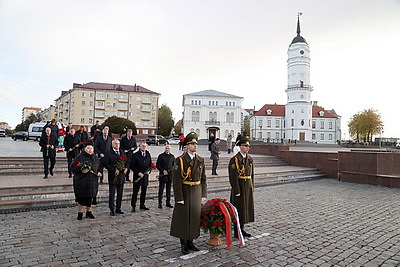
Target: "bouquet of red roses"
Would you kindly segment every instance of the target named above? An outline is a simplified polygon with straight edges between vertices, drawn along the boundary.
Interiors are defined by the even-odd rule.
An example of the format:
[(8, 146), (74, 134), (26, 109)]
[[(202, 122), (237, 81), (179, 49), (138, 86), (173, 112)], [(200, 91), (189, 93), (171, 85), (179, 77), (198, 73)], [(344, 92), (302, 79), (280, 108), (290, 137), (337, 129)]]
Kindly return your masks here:
[[(151, 163), (151, 166), (145, 171), (150, 173), (152, 170), (152, 169), (156, 169), (157, 168), (155, 164), (153, 163)], [(136, 184), (141, 178), (142, 177), (138, 177), (135, 181)], [(144, 174), (147, 175), (149, 174)]]
[[(231, 236), (235, 227), (241, 235), (238, 216), (236, 209), (230, 202), (225, 199), (218, 198), (209, 200), (204, 204), (202, 205), (201, 212), (201, 217), (200, 221), (201, 227), (205, 233), (210, 232), (210, 234), (226, 236), (227, 247), (230, 248), (231, 242)], [(244, 244), (243, 240), (239, 239), (240, 245)]]
[(73, 168), (76, 168), (80, 170), (81, 171), (85, 169), (88, 169), (89, 171), (90, 172), (96, 175), (98, 175), (92, 170), (91, 166), (90, 166), (83, 162), (81, 162), (77, 160), (75, 160), (72, 165)]
[(116, 165), (116, 170), (118, 170), (120, 172), (118, 176), (116, 174), (113, 181), (114, 186), (115, 185), (118, 184), (118, 177), (123, 174), (123, 171), (126, 167), (126, 163), (128, 160), (128, 158), (122, 156), (118, 156), (118, 159)]

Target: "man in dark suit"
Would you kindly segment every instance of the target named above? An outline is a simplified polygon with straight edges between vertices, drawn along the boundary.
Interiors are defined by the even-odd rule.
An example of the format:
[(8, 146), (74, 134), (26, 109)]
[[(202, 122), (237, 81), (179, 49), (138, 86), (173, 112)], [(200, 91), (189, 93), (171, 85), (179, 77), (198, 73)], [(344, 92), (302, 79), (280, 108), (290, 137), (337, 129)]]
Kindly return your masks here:
[[(104, 158), (104, 166), (108, 171), (109, 197), (109, 203), (110, 215), (114, 216), (116, 212), (118, 214), (123, 214), (121, 208), (123, 191), (125, 179), (125, 174), (128, 169), (128, 160), (125, 153), (120, 149), (120, 141), (115, 138), (112, 142), (112, 149), (106, 153), (106, 155)], [(114, 205), (115, 191), (117, 191), (116, 205)]]
[(147, 150), (147, 145), (144, 141), (139, 144), (139, 151), (133, 154), (132, 159), (130, 163), (130, 167), (133, 172), (133, 191), (131, 200), (132, 212), (136, 211), (137, 194), (138, 196), (139, 189), (141, 189), (140, 202), (140, 209), (145, 210), (149, 210), (145, 205), (145, 201), (147, 188), (149, 179), (149, 175), (151, 171), (151, 166), (152, 162), (150, 153)]
[[(122, 137), (121, 140), (121, 149), (125, 152), (127, 157), (128, 157), (129, 161), (131, 160), (133, 154), (137, 147), (136, 138), (132, 136), (133, 134), (133, 130), (128, 128), (126, 136)], [(128, 170), (126, 174), (126, 181), (130, 181), (129, 176), (130, 170), (128, 167)]]
[(171, 153), (171, 147), (168, 143), (165, 146), (165, 151), (159, 155), (157, 159), (156, 166), (159, 171), (159, 181), (158, 204), (158, 208), (162, 208), (162, 199), (163, 195), (164, 187), (166, 187), (166, 206), (170, 208), (174, 207), (170, 204), (171, 183), (172, 183), (171, 177), (172, 175), (172, 169), (175, 159), (174, 155), (172, 154)]
[[(109, 135), (109, 129), (106, 125), (103, 130), (102, 132), (103, 134), (96, 139), (95, 144), (95, 152), (98, 156), (100, 160), (101, 165), (100, 170), (101, 173), (103, 173), (103, 169), (104, 165), (103, 163), (103, 159), (108, 151), (111, 149), (112, 138)], [(100, 183), (104, 182), (103, 181), (103, 176), (101, 176), (100, 179)]]
[(80, 143), (79, 137), (76, 133), (75, 135), (75, 129), (71, 128), (68, 133), (64, 140), (63, 144), (66, 152), (68, 164), (68, 168), (69, 178), (72, 178), (72, 170), (71, 165), (74, 159), (77, 155), (79, 152), (79, 141)]
[(96, 123), (92, 126), (90, 131), (91, 135), (91, 137), (94, 141), (95, 142), (97, 138), (97, 137), (101, 136), (102, 130), (103, 132), (103, 128), (100, 124), (99, 120), (96, 120)]
[[(56, 136), (51, 133), (52, 131), (50, 127), (46, 128), (45, 133), (40, 139), (39, 144), (41, 147), (41, 151), (43, 152), (44, 168), (44, 179), (48, 178), (49, 171), (51, 176), (53, 176), (53, 170), (55, 165), (56, 159), (56, 150), (57, 140)], [(49, 165), (49, 160), (50, 162), (50, 168)]]
[(218, 138), (217, 137), (215, 141), (211, 146), (211, 154), (210, 159), (211, 159), (213, 163), (212, 164), (212, 171), (211, 175), (218, 175), (216, 171), (217, 169), (219, 159), (220, 149), (219, 145), (220, 143), (220, 139)]

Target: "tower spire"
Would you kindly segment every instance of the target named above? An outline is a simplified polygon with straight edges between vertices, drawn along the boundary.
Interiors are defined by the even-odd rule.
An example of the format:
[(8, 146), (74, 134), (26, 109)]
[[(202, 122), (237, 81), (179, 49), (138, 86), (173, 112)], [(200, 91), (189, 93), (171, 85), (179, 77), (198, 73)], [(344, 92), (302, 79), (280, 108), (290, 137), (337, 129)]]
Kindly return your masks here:
[(299, 37), (301, 32), (300, 27), (300, 22), (299, 18), (302, 14), (302, 12), (298, 12), (298, 16), (297, 29), (297, 34)]

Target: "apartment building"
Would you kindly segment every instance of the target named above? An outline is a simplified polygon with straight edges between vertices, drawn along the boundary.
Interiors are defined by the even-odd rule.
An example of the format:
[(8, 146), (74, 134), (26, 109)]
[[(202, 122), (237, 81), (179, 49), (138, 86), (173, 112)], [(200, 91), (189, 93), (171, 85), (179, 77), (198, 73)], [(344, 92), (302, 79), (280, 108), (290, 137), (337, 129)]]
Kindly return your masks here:
[(85, 125), (89, 127), (94, 124), (96, 120), (103, 122), (109, 117), (114, 116), (125, 118), (134, 122), (139, 135), (156, 134), (158, 125), (158, 102), (160, 94), (137, 85), (126, 85), (92, 82), (82, 84), (74, 83), (73, 88), (67, 91), (62, 91), (60, 97), (55, 100), (55, 112), (56, 120), (64, 124), (71, 123), (77, 125)]
[(24, 107), (22, 110), (22, 122), (24, 122), (32, 113), (36, 115), (42, 110), (41, 108), (33, 107)]

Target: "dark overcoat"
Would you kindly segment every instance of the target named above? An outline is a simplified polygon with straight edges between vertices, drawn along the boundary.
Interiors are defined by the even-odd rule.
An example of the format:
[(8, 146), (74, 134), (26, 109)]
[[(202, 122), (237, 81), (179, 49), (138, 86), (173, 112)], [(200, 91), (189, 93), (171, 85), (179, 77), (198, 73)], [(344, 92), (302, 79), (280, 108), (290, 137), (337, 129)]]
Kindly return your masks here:
[[(239, 216), (240, 223), (243, 224), (251, 222), (254, 222), (254, 195), (253, 197), (254, 189), (254, 171), (253, 158), (247, 154), (245, 159), (239, 151), (235, 156), (230, 159), (228, 167), (229, 175), (229, 179), (231, 187), (231, 192), (230, 201), (237, 209)], [(252, 179), (245, 179), (237, 178), (240, 176), (250, 176)], [(240, 194), (240, 197), (235, 195)], [(241, 171), (244, 170), (244, 173)]]
[(139, 177), (138, 173), (140, 172), (144, 174), (146, 171), (150, 171), (152, 170), (151, 165), (152, 162), (150, 153), (147, 150), (144, 158), (142, 155), (142, 151), (140, 150), (133, 154), (130, 163), (130, 168), (133, 172), (133, 186), (148, 186), (149, 179), (148, 175), (144, 175), (144, 177), (135, 182)]
[[(41, 148), (41, 150), (39, 150), (43, 153), (43, 157), (55, 157), (56, 155), (56, 148), (58, 141), (57, 142), (57, 137), (53, 135), (50, 135), (49, 138), (46, 134), (40, 137), (39, 145)], [(47, 147), (48, 143), (49, 145), (53, 145), (53, 148)]]
[[(180, 201), (184, 201), (184, 204), (175, 204), (171, 224), (170, 235), (186, 240), (191, 240), (200, 236), (201, 197), (207, 197), (207, 187), (205, 171), (204, 158), (197, 155), (192, 161), (187, 152), (175, 159), (172, 178), (173, 182), (174, 196), (176, 202)], [(183, 184), (184, 176), (187, 174), (189, 166), (191, 169), (191, 175), (187, 177), (185, 181), (192, 182), (196, 182), (200, 181), (200, 185), (191, 185)], [(182, 165), (181, 166), (181, 160), (182, 158)]]
[(95, 152), (98, 155), (102, 154), (106, 155), (106, 154), (110, 149), (111, 151), (112, 143), (112, 138), (109, 136), (107, 136), (106, 140), (104, 140), (104, 136), (102, 135), (97, 138), (96, 139), (94, 146)]
[[(132, 136), (128, 139), (128, 138), (126, 135), (122, 137), (120, 142), (120, 146), (123, 151), (128, 150), (128, 151), (126, 154), (128, 158), (131, 158), (134, 152), (134, 151), (137, 147), (137, 145), (136, 138)], [(134, 150), (131, 150), (131, 148), (134, 148)]]
[[(117, 154), (114, 150), (115, 149), (111, 149), (105, 156), (103, 162), (104, 167), (107, 169), (108, 173), (108, 183), (112, 185), (114, 181), (116, 168), (118, 160), (118, 157), (121, 156), (126, 158), (126, 154), (120, 149), (119, 151), (120, 155)], [(122, 170), (117, 180), (117, 184), (124, 184), (125, 182), (125, 175), (123, 170)], [(129, 168), (128, 167), (129, 161), (125, 162), (125, 168)]]
[(86, 131), (77, 131), (76, 134), (79, 138), (79, 142), (85, 143), (89, 138), (88, 136), (88, 132)]
[[(159, 155), (157, 159), (156, 166), (159, 171), (159, 181), (162, 182), (171, 182), (172, 170), (174, 163), (175, 159), (174, 155), (170, 153), (168, 154), (165, 152), (164, 152), (160, 154)], [(168, 172), (169, 172), (168, 176), (163, 174), (164, 170)]]
[(210, 149), (211, 154), (210, 159), (215, 160), (219, 160), (220, 148), (218, 144), (214, 142), (211, 146), (211, 151)]
[[(75, 145), (79, 145), (79, 136), (76, 134), (73, 135), (69, 134), (68, 133), (64, 140), (64, 142), (63, 144), (68, 157), (72, 157), (72, 158), (76, 157), (79, 151), (79, 147), (75, 147)], [(69, 151), (70, 148), (74, 149), (71, 151)]]
[(83, 150), (74, 160), (84, 163), (89, 166), (94, 173), (90, 172), (86, 173), (82, 173), (81, 168), (74, 168), (74, 161), (72, 164), (71, 169), (74, 174), (73, 181), (73, 185), (75, 196), (76, 198), (87, 197), (96, 197), (98, 190), (98, 178), (97, 174), (99, 170), (100, 162), (96, 155), (90, 155)]

